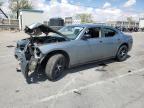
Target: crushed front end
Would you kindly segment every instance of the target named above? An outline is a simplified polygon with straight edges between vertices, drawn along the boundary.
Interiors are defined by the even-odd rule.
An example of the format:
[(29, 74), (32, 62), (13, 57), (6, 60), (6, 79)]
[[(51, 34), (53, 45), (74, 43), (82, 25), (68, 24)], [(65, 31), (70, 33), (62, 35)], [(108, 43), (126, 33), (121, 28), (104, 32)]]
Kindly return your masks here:
[[(17, 45), (15, 49), (15, 55), (16, 59), (21, 63), (19, 63), (20, 65), (21, 71), (26, 79), (30, 78), (29, 77), (29, 74), (32, 72), (38, 71), (41, 65), (41, 63), (45, 57), (46, 55), (41, 52), (43, 51), (40, 51), (39, 46), (40, 46), (51, 43), (60, 42), (66, 41), (66, 38), (65, 38), (63, 34), (59, 33), (59, 32), (54, 30), (49, 27), (42, 24), (36, 23), (37, 24), (33, 24), (28, 27), (25, 28), (25, 34), (26, 32), (29, 36), (30, 34), (30, 38), (23, 39), (17, 42)], [(51, 36), (47, 34), (51, 33), (51, 32), (59, 35), (59, 36), (55, 35), (56, 36)], [(60, 35), (63, 35), (63, 36), (60, 37)]]
[(29, 72), (33, 72), (38, 70), (37, 69), (39, 68), (39, 65), (38, 65), (42, 59), (43, 58), (42, 54), (39, 49), (34, 46), (30, 46), (32, 45), (29, 43), (25, 46), (25, 49), (21, 52), (19, 60), (20, 62), (21, 71), (26, 79), (28, 79), (29, 75)]

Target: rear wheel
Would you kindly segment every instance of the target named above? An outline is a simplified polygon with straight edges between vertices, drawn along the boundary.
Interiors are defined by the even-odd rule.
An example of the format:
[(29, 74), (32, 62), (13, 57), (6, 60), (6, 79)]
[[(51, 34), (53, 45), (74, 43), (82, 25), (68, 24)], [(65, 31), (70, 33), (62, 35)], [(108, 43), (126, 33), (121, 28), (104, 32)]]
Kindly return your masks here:
[(64, 70), (66, 66), (66, 57), (65, 59), (64, 55), (60, 54), (56, 54), (51, 57), (49, 59), (46, 65), (45, 72), (49, 80), (55, 80), (56, 79), (61, 75)]
[(122, 61), (126, 60), (128, 51), (128, 47), (126, 45), (122, 45), (119, 49), (117, 53), (116, 58), (118, 61)]

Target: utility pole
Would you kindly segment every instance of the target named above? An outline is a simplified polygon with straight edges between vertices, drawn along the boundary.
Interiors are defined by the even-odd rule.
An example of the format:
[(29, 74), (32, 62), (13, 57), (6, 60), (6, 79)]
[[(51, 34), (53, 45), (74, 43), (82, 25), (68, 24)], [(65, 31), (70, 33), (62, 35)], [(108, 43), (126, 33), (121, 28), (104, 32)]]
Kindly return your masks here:
[(19, 10), (18, 3), (19, 5), (18, 1), (16, 1), (17, 5), (17, 20), (19, 16)]

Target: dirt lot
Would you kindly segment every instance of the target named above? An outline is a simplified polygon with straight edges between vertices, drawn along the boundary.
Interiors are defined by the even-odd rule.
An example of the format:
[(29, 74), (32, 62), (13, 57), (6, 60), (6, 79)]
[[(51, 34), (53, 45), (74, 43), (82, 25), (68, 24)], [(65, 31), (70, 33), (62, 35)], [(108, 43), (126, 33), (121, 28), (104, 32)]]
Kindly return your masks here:
[(67, 74), (60, 78), (58, 81), (54, 82), (48, 81), (45, 76), (36, 76), (33, 83), (27, 84), (21, 72), (16, 72), (17, 62), (14, 57), (14, 46), (16, 45), (16, 41), (22, 38), (27, 37), (23, 32), (2, 32), (1, 30), (0, 35), (0, 94), (0, 108), (144, 108), (144, 33), (132, 33), (134, 41), (133, 49), (129, 54), (129, 58), (123, 62), (117, 62), (113, 60), (108, 60), (101, 63), (94, 63), (81, 66), (67, 70)]

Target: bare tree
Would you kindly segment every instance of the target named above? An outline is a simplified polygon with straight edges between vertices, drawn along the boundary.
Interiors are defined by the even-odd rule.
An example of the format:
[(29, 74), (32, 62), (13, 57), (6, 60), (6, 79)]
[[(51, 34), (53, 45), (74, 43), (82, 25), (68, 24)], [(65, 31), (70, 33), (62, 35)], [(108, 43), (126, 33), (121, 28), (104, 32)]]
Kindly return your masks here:
[(10, 8), (12, 12), (16, 13), (17, 19), (18, 19), (19, 14), (19, 10), (22, 9), (32, 9), (32, 4), (28, 1), (30, 0), (9, 0), (9, 8)]
[(131, 17), (127, 17), (127, 20), (129, 24), (129, 28), (132, 22), (133, 22), (133, 18)]

